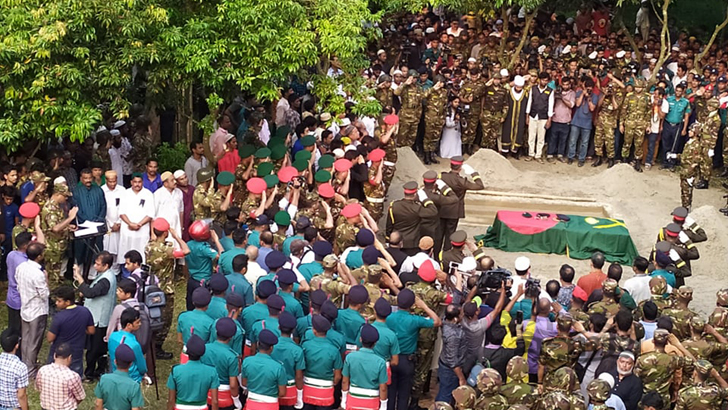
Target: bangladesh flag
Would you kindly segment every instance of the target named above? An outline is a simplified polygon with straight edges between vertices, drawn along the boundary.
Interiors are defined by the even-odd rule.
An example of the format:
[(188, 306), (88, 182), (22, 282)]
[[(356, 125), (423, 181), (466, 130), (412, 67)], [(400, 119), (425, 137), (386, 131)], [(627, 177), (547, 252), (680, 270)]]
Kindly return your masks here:
[(629, 266), (638, 254), (627, 228), (622, 220), (607, 218), (588, 217), (576, 215), (564, 215), (569, 218), (558, 219), (556, 214), (540, 214), (530, 211), (530, 218), (520, 211), (499, 211), (494, 222), (485, 235), (479, 235), (475, 237), (478, 245), (513, 252), (549, 253), (566, 255), (575, 259), (588, 259), (595, 250), (604, 253), (607, 260)]

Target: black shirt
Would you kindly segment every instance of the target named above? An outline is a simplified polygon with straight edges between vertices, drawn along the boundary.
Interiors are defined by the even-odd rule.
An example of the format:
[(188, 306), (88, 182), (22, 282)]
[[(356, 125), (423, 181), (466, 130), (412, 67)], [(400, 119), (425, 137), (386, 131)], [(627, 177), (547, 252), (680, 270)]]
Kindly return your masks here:
[(404, 261), (408, 256), (405, 252), (398, 248), (387, 247), (387, 250), (394, 260), (397, 265), (392, 267), (395, 273), (399, 275), (401, 267)]
[(625, 405), (626, 410), (637, 410), (639, 401), (640, 401), (643, 393), (643, 386), (640, 378), (632, 374), (629, 375), (620, 380), (618, 372), (616, 370), (611, 373), (615, 380), (615, 384), (611, 392), (621, 398)]

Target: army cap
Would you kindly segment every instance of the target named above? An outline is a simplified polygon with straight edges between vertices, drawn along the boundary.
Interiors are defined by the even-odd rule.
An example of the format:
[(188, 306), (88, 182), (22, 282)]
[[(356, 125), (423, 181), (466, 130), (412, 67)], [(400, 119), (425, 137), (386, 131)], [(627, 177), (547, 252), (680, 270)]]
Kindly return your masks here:
[(322, 264), (324, 268), (331, 268), (335, 267), (338, 263), (339, 261), (337, 256), (333, 254), (328, 254), (330, 255), (325, 256), (323, 260)]
[(435, 281), (437, 272), (431, 260), (428, 259), (423, 262), (418, 269), (418, 276), (425, 282), (431, 283)]
[(348, 171), (353, 165), (351, 161), (347, 159), (343, 158), (339, 159), (337, 159), (333, 164), (334, 168), (337, 172), (341, 172)]
[(378, 162), (382, 160), (385, 157), (386, 153), (385, 151), (379, 148), (377, 148), (373, 150), (368, 154), (368, 159), (373, 162)]
[(662, 344), (666, 344), (670, 333), (665, 329), (664, 329), (659, 328), (654, 331), (653, 337), (655, 341), (656, 342)]
[(705, 327), (706, 323), (705, 319), (697, 315), (694, 315), (690, 320), (690, 327), (694, 330), (702, 333)]
[(682, 223), (688, 215), (688, 211), (687, 208), (683, 207), (676, 207), (672, 212), (673, 220), (678, 221)]
[(618, 287), (618, 283), (614, 279), (608, 278), (602, 284), (602, 289), (605, 294), (613, 295)]
[(718, 291), (717, 290), (716, 296), (717, 298), (716, 303), (720, 306), (728, 306), (728, 288), (725, 288)]
[(274, 164), (271, 162), (265, 162), (260, 164), (259, 163), (257, 170), (257, 176), (260, 177), (265, 177), (266, 175), (270, 175), (274, 168)]
[(56, 184), (55, 186), (54, 184), (54, 189), (53, 193), (56, 194), (61, 194), (67, 197), (69, 197), (73, 195), (68, 186), (64, 184)]
[(311, 159), (312, 155), (313, 154), (309, 151), (305, 150), (300, 150), (295, 154), (295, 158), (294, 162), (297, 161), (303, 160), (308, 161)]
[(423, 175), (423, 181), (426, 183), (433, 183), (437, 180), (438, 174), (433, 170), (427, 170)]
[(260, 298), (266, 299), (277, 292), (277, 287), (275, 283), (270, 280), (266, 279), (259, 282), (257, 286), (257, 293)]
[(275, 144), (269, 147), (271, 151), (270, 158), (271, 160), (276, 161), (280, 160), (284, 158), (288, 148), (282, 143), (280, 144)]
[(286, 226), (290, 225), (291, 221), (291, 218), (289, 213), (285, 211), (280, 211), (276, 213), (274, 217), (274, 221), (277, 225), (282, 226)]
[(319, 309), (320, 309), (323, 304), (327, 299), (327, 295), (324, 291), (320, 289), (317, 289), (312, 292), (311, 293), (310, 298), (311, 304), (314, 308)]
[(274, 188), (279, 182), (278, 176), (270, 174), (272, 175), (267, 175), (262, 179), (264, 180), (266, 184), (266, 188), (269, 189)]
[(392, 312), (392, 308), (390, 303), (384, 298), (380, 297), (374, 304), (374, 308), (375, 312), (378, 317), (385, 318), (389, 316)]
[(399, 117), (395, 114), (390, 114), (386, 116), (385, 116), (384, 120), (385, 124), (390, 125), (394, 125), (398, 123), (399, 121)]
[(330, 172), (323, 169), (318, 170), (314, 175), (314, 179), (316, 182), (325, 183), (330, 181), (332, 176)]
[(368, 266), (367, 265), (368, 275), (370, 277), (376, 277), (381, 276), (382, 272), (382, 266), (377, 264), (372, 264)]
[(276, 345), (278, 342), (278, 338), (271, 330), (267, 329), (262, 329), (258, 336), (258, 340), (259, 344), (262, 344), (270, 347)]
[(30, 219), (36, 217), (40, 212), (40, 207), (37, 203), (33, 202), (24, 202), (19, 208), (19, 212), (22, 217)]
[(34, 183), (41, 182), (45, 182), (50, 181), (50, 178), (48, 177), (43, 173), (39, 171), (33, 171), (30, 175), (29, 180), (33, 181)]
[(202, 287), (198, 287), (193, 291), (192, 296), (192, 302), (194, 306), (199, 308), (203, 307), (208, 306), (211, 300), (211, 295), (207, 288)]
[(650, 290), (653, 295), (662, 295), (667, 292), (667, 286), (666, 279), (662, 276), (656, 276), (651, 278), (649, 282)]
[(611, 388), (608, 382), (604, 380), (598, 379), (594, 379), (587, 385), (587, 390), (589, 397), (592, 401), (603, 403), (609, 398)]
[(677, 237), (681, 231), (682, 229), (679, 224), (673, 223), (671, 223), (666, 226), (665, 230), (667, 235), (673, 237)]
[(211, 290), (215, 293), (220, 293), (225, 292), (228, 288), (229, 283), (225, 275), (219, 274), (213, 274), (210, 278), (208, 283)]
[(571, 392), (575, 385), (578, 380), (576, 374), (572, 368), (568, 367), (561, 367), (553, 373), (553, 376), (549, 378), (550, 384), (548, 385), (544, 385), (544, 388), (551, 390), (560, 390), (566, 392)]
[(679, 287), (676, 291), (676, 295), (681, 298), (685, 299), (692, 300), (693, 296), (693, 289), (688, 286), (684, 285)]
[(573, 319), (571, 315), (567, 313), (568, 314), (559, 315), (557, 319), (557, 324), (560, 326), (565, 326), (563, 327), (569, 326), (570, 328), (573, 323)]
[(232, 318), (226, 317), (222, 317), (216, 322), (215, 327), (217, 335), (225, 339), (229, 339), (235, 335), (237, 328), (235, 323)]
[(280, 169), (277, 174), (280, 181), (280, 182), (287, 183), (291, 181), (295, 176), (298, 176), (298, 170), (295, 168), (291, 166), (287, 166)]
[(471, 409), (474, 407), (476, 398), (476, 393), (472, 386), (466, 385), (462, 385), (453, 390), (452, 394), (458, 408), (461, 409)]
[(240, 147), (239, 146), (238, 152), (241, 159), (244, 159), (250, 157), (255, 154), (255, 153), (257, 149), (254, 145), (246, 144)]
[(465, 243), (467, 239), (467, 233), (462, 230), (458, 230), (460, 231), (456, 231), (450, 235), (450, 240), (452, 245), (455, 246), (463, 246)]
[(249, 192), (253, 194), (262, 194), (262, 192), (266, 190), (267, 186), (266, 182), (263, 178), (255, 177), (250, 179), (246, 182), (246, 186)]
[(293, 166), (297, 171), (301, 172), (307, 169), (309, 164), (309, 163), (307, 159), (299, 158), (293, 162)]
[(301, 143), (303, 147), (313, 146), (316, 142), (316, 140), (314, 136), (312, 135), (308, 135), (301, 138)]
[(357, 203), (352, 203), (347, 205), (342, 209), (341, 214), (343, 216), (346, 218), (353, 218), (357, 216), (361, 213), (362, 209), (361, 205)]
[(289, 126), (285, 125), (284, 126), (278, 127), (276, 131), (275, 136), (277, 138), (285, 139), (291, 132), (291, 128)]
[(366, 324), (361, 327), (360, 332), (362, 343), (374, 343), (378, 341), (379, 337), (379, 333), (375, 327), (370, 324)]
[(208, 181), (212, 179), (214, 175), (214, 170), (211, 168), (202, 168), (198, 170), (196, 174), (198, 183), (202, 183)]
[(513, 356), (508, 362), (506, 368), (506, 372), (507, 376), (514, 380), (519, 380), (523, 379), (528, 372), (528, 365), (525, 359), (521, 356)]
[(334, 198), (335, 196), (335, 191), (333, 187), (330, 183), (326, 182), (325, 182), (318, 186), (317, 191), (320, 197), (323, 198), (327, 199)]
[(132, 349), (126, 344), (125, 344), (123, 338), (122, 341), (115, 351), (115, 359), (122, 362), (131, 363), (135, 361), (135, 355)]
[(481, 370), (477, 377), (477, 386), (480, 391), (484, 394), (492, 395), (498, 392), (502, 383), (502, 379), (500, 375), (497, 370), (491, 368), (488, 368)]
[(289, 331), (295, 329), (297, 324), (296, 319), (294, 315), (287, 311), (282, 311), (278, 318), (279, 324), (279, 328), (283, 331), (284, 329)]
[(331, 322), (327, 318), (322, 315), (313, 315), (312, 320), (312, 327), (317, 331), (322, 333), (327, 332), (331, 327)]
[(721, 104), (719, 99), (717, 98), (709, 98), (707, 102), (707, 107), (711, 109), (711, 110), (715, 110), (719, 108)]
[(186, 352), (188, 355), (192, 355), (200, 357), (204, 355), (206, 350), (205, 341), (196, 334), (192, 334), (188, 340), (186, 346)]
[(235, 175), (228, 171), (224, 171), (219, 173), (216, 179), (218, 184), (221, 186), (228, 186), (233, 184), (235, 180)]
[(332, 155), (328, 154), (325, 154), (320, 157), (318, 161), (318, 165), (319, 169), (323, 169), (330, 168), (333, 166), (335, 159)]
[(514, 404), (514, 405), (509, 406), (507, 410), (530, 410), (531, 408), (530, 406), (523, 404)]
[(273, 309), (279, 311), (283, 311), (285, 307), (285, 303), (283, 299), (280, 295), (277, 294), (273, 294), (268, 297), (267, 301), (267, 305), (269, 309)]
[(265, 258), (265, 265), (272, 271), (277, 270), (285, 264), (287, 259), (283, 253), (277, 250), (273, 250), (267, 254)]
[(255, 157), (259, 159), (261, 159), (268, 158), (271, 154), (271, 150), (266, 147), (262, 147), (264, 148), (259, 148), (255, 153)]
[(403, 185), (404, 193), (407, 194), (414, 194), (418, 191), (418, 186), (417, 182), (411, 181), (409, 182), (408, 182)]
[(699, 373), (703, 375), (706, 375), (710, 373), (713, 368), (713, 366), (709, 361), (702, 359), (694, 362), (695, 370)]

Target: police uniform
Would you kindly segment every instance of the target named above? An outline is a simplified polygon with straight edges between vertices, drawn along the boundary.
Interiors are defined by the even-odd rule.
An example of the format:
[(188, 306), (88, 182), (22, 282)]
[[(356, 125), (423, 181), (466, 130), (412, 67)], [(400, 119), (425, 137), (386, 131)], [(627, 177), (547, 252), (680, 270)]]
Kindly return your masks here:
[[(241, 318), (243, 327), (246, 337), (244, 352), (244, 356), (248, 357), (251, 353), (250, 349), (251, 343), (252, 328), (255, 323), (269, 317), (268, 307), (266, 303), (259, 301), (243, 309)], [(264, 301), (276, 292), (277, 288), (274, 282), (269, 280), (264, 280), (259, 282), (258, 281), (257, 292), (259, 299)]]
[(283, 311), (279, 318), (279, 329), (284, 336), (279, 338), (270, 356), (283, 365), (286, 377), (287, 383), (286, 393), (284, 397), (279, 397), (279, 405), (286, 407), (291, 407), (297, 404), (302, 405), (302, 398), (303, 390), (297, 388), (297, 372), (305, 370), (306, 366), (302, 348), (293, 341), (290, 337), (286, 337), (285, 334), (290, 334), (296, 329), (297, 323), (296, 318), (288, 312)]
[[(226, 316), (228, 314), (224, 297), (216, 296), (212, 296), (206, 312), (213, 320), (213, 321)], [(217, 295), (224, 294), (228, 288), (229, 283), (224, 275), (220, 274), (213, 274), (210, 278), (208, 285), (212, 291), (213, 295)]]
[[(402, 239), (402, 247), (406, 253), (414, 254), (417, 248), (418, 242), (421, 236), (420, 229), (421, 220), (434, 217), (438, 214), (438, 209), (430, 199), (424, 193), (424, 199), (420, 198), (423, 202), (418, 201), (406, 198), (391, 202), (388, 211), (386, 226), (386, 234), (388, 238), (394, 231), (398, 231), (401, 235)], [(418, 186), (416, 182), (412, 181), (404, 184), (404, 191), (405, 195), (414, 195), (418, 193)]]
[[(117, 369), (116, 371), (102, 375), (99, 382), (94, 390), (95, 398), (103, 400), (103, 408), (107, 410), (127, 410), (133, 408), (140, 408), (144, 406), (144, 399), (142, 395), (140, 384), (132, 379), (127, 371)], [(116, 360), (128, 363), (133, 363), (135, 359), (135, 355), (131, 348), (125, 344), (121, 344), (115, 351)]]
[(278, 317), (284, 308), (284, 302), (282, 297), (278, 294), (274, 294), (269, 296), (267, 300), (268, 316), (256, 322), (252, 326), (249, 338), (253, 343), (257, 343), (259, 335), (264, 329), (267, 329), (279, 337), (281, 336), (279, 326)]
[(331, 327), (331, 323), (321, 315), (314, 315), (312, 319), (313, 329), (324, 336), (317, 336), (303, 342), (302, 347), (306, 363), (306, 368), (304, 372), (303, 402), (307, 405), (326, 408), (332, 406), (334, 402), (334, 384), (335, 371), (342, 369), (343, 364), (340, 352), (325, 336), (328, 331)]
[[(218, 340), (208, 343), (205, 349), (205, 353), (200, 360), (200, 362), (214, 368), (217, 372), (219, 384), (218, 391), (218, 402), (220, 410), (229, 410), (233, 408), (235, 399), (239, 400), (237, 396), (233, 399), (230, 389), (230, 378), (234, 378), (238, 376), (239, 372), (239, 367), (238, 354), (232, 350), (229, 343), (231, 339), (235, 334), (237, 329), (235, 322), (231, 318), (224, 317), (216, 322), (215, 327), (218, 338), (227, 340), (225, 342)], [(212, 404), (212, 399), (210, 394), (208, 394), (208, 405)]]
[[(345, 336), (346, 342), (346, 351), (349, 353), (357, 350), (357, 336), (361, 328), (366, 322), (359, 311), (349, 308), (340, 310), (338, 314), (338, 318), (335, 323), (334, 328)], [(350, 304), (355, 305), (362, 305), (368, 301), (369, 295), (366, 288), (362, 285), (356, 285), (349, 290), (348, 299)]]
[[(246, 386), (249, 392), (246, 404), (246, 410), (277, 410), (279, 407), (279, 386), (287, 386), (287, 377), (283, 365), (273, 358), (270, 354), (259, 352), (255, 355), (244, 359), (242, 365), (241, 378), (247, 381)], [(264, 329), (260, 335), (260, 342), (268, 346), (274, 347), (278, 342), (278, 337), (268, 329)]]
[[(374, 309), (376, 313), (376, 320), (370, 324), (378, 331), (379, 338), (372, 350), (378, 355), (384, 359), (386, 363), (388, 380), (386, 384), (391, 384), (391, 368), (390, 361), (395, 356), (399, 357), (400, 351), (399, 341), (396, 334), (389, 327), (386, 323), (386, 319), (392, 312), (392, 308), (390, 302), (383, 298), (378, 298), (374, 305)], [(361, 346), (360, 336), (358, 336), (359, 344)]]
[[(183, 339), (183, 343), (187, 344), (191, 336), (195, 334), (203, 340), (209, 340), (211, 329), (214, 321), (203, 309), (209, 305), (211, 298), (209, 291), (204, 288), (196, 288), (192, 295), (192, 301), (196, 308), (191, 311), (181, 313), (178, 318), (177, 332), (182, 334)], [(186, 360), (186, 356), (183, 351), (181, 361)]]
[[(359, 350), (351, 353), (346, 356), (343, 367), (342, 375), (349, 379), (349, 392), (342, 392), (342, 407), (347, 410), (376, 410), (387, 407), (387, 400), (380, 400), (380, 386), (387, 384), (387, 367), (384, 359), (378, 355), (370, 348), (363, 347)], [(361, 329), (361, 342), (368, 345), (375, 344), (379, 338), (379, 333), (373, 325), (365, 324)]]
[[(283, 299), (285, 308), (285, 311), (289, 312), (297, 318), (303, 317), (304, 313), (301, 304), (290, 292), (281, 290), (280, 289), (279, 294)], [(285, 287), (295, 284), (297, 282), (295, 273), (289, 269), (282, 269), (276, 274), (279, 284)]]
[[(444, 205), (440, 210), (441, 220), (441, 229), (442, 237), (439, 242), (444, 244), (443, 250), (448, 250), (452, 247), (449, 241), (450, 235), (457, 230), (459, 219), (465, 218), (465, 195), (468, 190), (481, 190), (485, 188), (482, 180), (479, 174), (475, 172), (471, 175), (472, 181), (460, 176), (460, 169), (459, 167), (463, 165), (464, 159), (461, 155), (451, 158), (451, 166), (456, 166), (458, 170), (453, 170), (441, 173), (440, 178), (456, 195), (459, 199), (457, 203)], [(439, 253), (439, 249), (435, 249), (435, 253)]]
[[(167, 389), (175, 391), (175, 399), (174, 410), (203, 410), (207, 409), (207, 405), (208, 391), (217, 392), (220, 385), (218, 373), (215, 368), (207, 365), (198, 360), (190, 360), (185, 363), (172, 368), (167, 383)], [(198, 335), (192, 335), (186, 343), (186, 351), (190, 356), (203, 357), (206, 351), (205, 343)]]
[[(329, 327), (329, 329), (326, 333), (326, 340), (343, 355), (346, 350), (346, 340), (343, 334), (337, 331), (333, 327)], [(330, 324), (335, 323), (338, 317), (338, 309), (329, 299), (322, 304), (320, 316), (323, 316)], [(301, 345), (307, 341), (312, 340), (316, 338), (312, 328), (309, 328), (305, 333), (301, 341)], [(312, 315), (311, 323), (313, 328), (313, 317)]]
[[(229, 348), (239, 357), (243, 356), (244, 331), (241, 322), (238, 320), (234, 320), (234, 322), (236, 329), (228, 344)], [(234, 310), (241, 309), (243, 306), (244, 300), (239, 294), (231, 293), (225, 297), (226, 304)], [(231, 317), (231, 312), (227, 316), (216, 320), (211, 328), (211, 332), (208, 341), (210, 343), (217, 341), (217, 323), (222, 320)]]

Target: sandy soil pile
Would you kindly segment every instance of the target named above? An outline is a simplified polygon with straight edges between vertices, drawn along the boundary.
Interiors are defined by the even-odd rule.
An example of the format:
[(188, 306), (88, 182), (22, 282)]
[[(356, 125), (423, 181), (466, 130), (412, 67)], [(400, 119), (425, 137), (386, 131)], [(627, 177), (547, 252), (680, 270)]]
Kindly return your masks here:
[(465, 163), (473, 167), (483, 177), (484, 181), (489, 181), (495, 183), (507, 181), (513, 181), (519, 178), (520, 172), (513, 165), (510, 161), (495, 151), (487, 149), (481, 149), (472, 156), (467, 159)]

